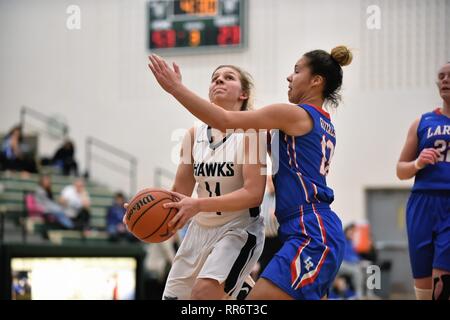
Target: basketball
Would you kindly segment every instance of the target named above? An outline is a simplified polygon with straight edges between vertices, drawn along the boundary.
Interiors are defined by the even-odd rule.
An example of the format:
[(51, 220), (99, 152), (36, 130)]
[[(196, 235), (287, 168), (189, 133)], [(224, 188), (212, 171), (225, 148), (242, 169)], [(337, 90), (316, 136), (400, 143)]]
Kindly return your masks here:
[(142, 241), (152, 243), (162, 242), (172, 237), (168, 230), (168, 224), (178, 211), (176, 208), (163, 209), (163, 204), (177, 201), (175, 197), (169, 192), (167, 190), (154, 188), (147, 188), (137, 193), (130, 201), (126, 213), (125, 221), (129, 231), (136, 237)]

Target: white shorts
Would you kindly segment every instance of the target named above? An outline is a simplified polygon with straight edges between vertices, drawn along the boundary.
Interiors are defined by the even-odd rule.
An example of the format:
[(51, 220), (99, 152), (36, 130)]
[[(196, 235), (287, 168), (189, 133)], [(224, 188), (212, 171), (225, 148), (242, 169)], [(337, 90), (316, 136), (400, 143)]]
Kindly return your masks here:
[(264, 244), (264, 226), (262, 217), (246, 218), (235, 220), (218, 227), (203, 227), (193, 220), (190, 225), (173, 262), (166, 284), (162, 299), (178, 299), (185, 300), (190, 299), (192, 289), (197, 278), (207, 278), (217, 280), (220, 284), (224, 283), (224, 292), (233, 298), (237, 297), (245, 279), (250, 273), (257, 262), (262, 252)]

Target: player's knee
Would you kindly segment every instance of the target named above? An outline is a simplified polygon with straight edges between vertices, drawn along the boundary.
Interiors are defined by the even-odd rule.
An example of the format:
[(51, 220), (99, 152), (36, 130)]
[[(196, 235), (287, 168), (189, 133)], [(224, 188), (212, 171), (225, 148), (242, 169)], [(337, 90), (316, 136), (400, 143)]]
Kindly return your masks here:
[(432, 296), (432, 289), (423, 289), (415, 287), (414, 288), (417, 301), (418, 300), (431, 300)]
[(449, 300), (450, 298), (450, 274), (442, 274), (433, 278), (433, 300)]
[(218, 282), (218, 281), (210, 279), (198, 279), (192, 289), (191, 296), (191, 300), (212, 300), (221, 299), (224, 294), (223, 290)]

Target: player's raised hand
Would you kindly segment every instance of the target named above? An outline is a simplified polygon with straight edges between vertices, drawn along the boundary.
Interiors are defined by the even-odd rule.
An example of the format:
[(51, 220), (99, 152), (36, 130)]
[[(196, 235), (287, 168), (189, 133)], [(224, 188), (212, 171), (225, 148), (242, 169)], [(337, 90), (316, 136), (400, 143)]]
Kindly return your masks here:
[(425, 167), (427, 165), (433, 164), (433, 165), (437, 163), (439, 158), (441, 154), (439, 150), (432, 148), (426, 148), (421, 151), (421, 152), (419, 156), (416, 160), (415, 162), (415, 166), (417, 169), (421, 169)]
[(177, 87), (181, 85), (182, 78), (179, 66), (174, 62), (173, 65), (173, 69), (169, 67), (166, 61), (162, 58), (154, 54), (152, 54), (148, 57), (150, 62), (148, 65), (150, 69), (155, 77), (157, 81), (164, 90), (171, 94), (172, 94), (176, 91)]

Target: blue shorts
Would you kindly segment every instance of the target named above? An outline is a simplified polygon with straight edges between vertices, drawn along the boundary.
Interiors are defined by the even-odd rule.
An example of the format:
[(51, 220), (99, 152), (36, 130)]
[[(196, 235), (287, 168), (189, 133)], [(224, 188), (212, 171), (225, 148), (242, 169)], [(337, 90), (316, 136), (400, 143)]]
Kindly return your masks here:
[(444, 192), (434, 191), (424, 192), (416, 191), (411, 193), (407, 205), (406, 215), (410, 260), (414, 279), (432, 276), (432, 269), (440, 269), (450, 271), (450, 192)]
[(280, 221), (279, 236), (283, 244), (282, 248), (278, 251), (260, 276), (270, 281), (292, 297), (299, 300), (318, 300), (327, 295), (342, 262), (345, 245), (345, 238), (340, 220), (337, 216), (328, 206), (320, 205), (302, 205), (297, 214), (284, 221)]

